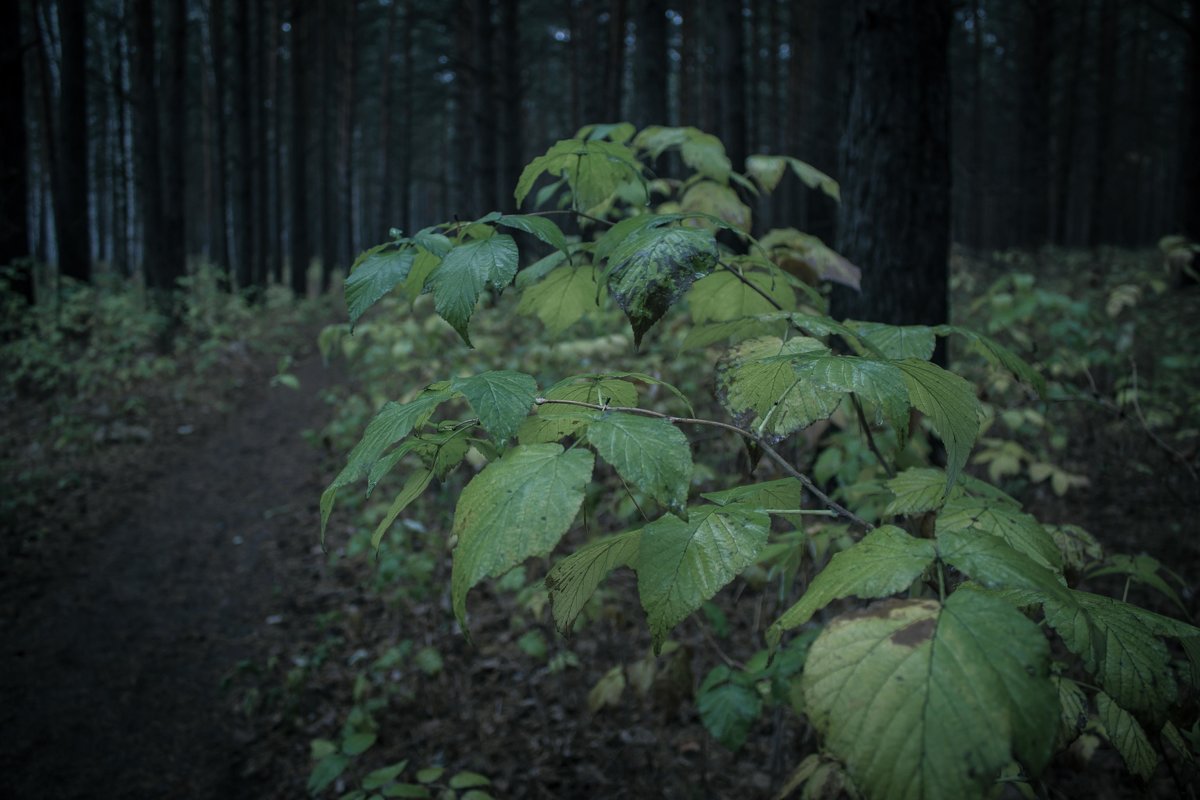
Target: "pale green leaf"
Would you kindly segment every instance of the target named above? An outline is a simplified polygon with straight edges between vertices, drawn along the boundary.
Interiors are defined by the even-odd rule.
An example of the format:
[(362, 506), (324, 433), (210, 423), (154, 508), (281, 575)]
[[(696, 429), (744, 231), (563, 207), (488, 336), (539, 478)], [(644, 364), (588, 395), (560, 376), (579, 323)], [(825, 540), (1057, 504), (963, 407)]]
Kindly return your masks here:
[(1144, 781), (1149, 781), (1158, 765), (1158, 755), (1139, 722), (1129, 712), (1122, 708), (1107, 693), (1099, 692), (1096, 696), (1096, 704), (1099, 719), (1105, 730), (1105, 736), (1120, 754), (1130, 772), (1136, 775)]
[(1053, 571), (1061, 570), (1061, 554), (1052, 537), (1035, 518), (1009, 506), (994, 504), (982, 499), (960, 497), (948, 501), (938, 516), (936, 524), (938, 533), (949, 530), (973, 530), (999, 537), (1013, 548), (1029, 557), (1037, 563)]
[(639, 345), (644, 334), (689, 288), (695, 280), (709, 273), (715, 266), (717, 258), (716, 244), (711, 232), (688, 228), (648, 227), (631, 235), (619, 244), (610, 256), (607, 283), (614, 298), (629, 319), (634, 333), (635, 345)]
[(518, 254), (515, 243), (509, 235), (498, 234), (489, 238), (474, 240), (457, 246), (447, 254), (429, 280), (434, 295), (435, 307), (439, 315), (453, 326), (470, 347), (468, 324), (479, 296), (488, 285), (500, 291), (511, 282), (516, 273)]
[(1053, 597), (1068, 605), (1074, 605), (1074, 601), (1059, 575), (1038, 563), (1028, 556), (1014, 549), (998, 536), (990, 536), (971, 529), (941, 529), (936, 535), (939, 556), (946, 562), (984, 586), (996, 589), (1015, 589), (1032, 591), (1040, 597)]
[(796, 360), (796, 374), (801, 380), (809, 383), (815, 392), (833, 391), (856, 394), (860, 399), (874, 406), (896, 433), (898, 442), (907, 441), (909, 408), (907, 389), (903, 374), (894, 364), (853, 356), (813, 355)]
[(517, 308), (518, 313), (537, 316), (551, 336), (557, 336), (586, 315), (601, 309), (597, 299), (601, 290), (596, 279), (596, 270), (589, 266), (563, 266), (553, 271), (542, 281), (524, 290)]
[(604, 232), (596, 242), (594, 253), (594, 259), (596, 263), (601, 264), (608, 262), (612, 255), (627, 239), (639, 235), (648, 229), (661, 227), (683, 219), (685, 215), (679, 214), (651, 214), (647, 213), (622, 219), (613, 226)]
[(960, 377), (928, 362), (912, 359), (906, 359), (894, 362), (904, 373), (911, 404), (928, 416), (947, 449), (947, 490), (952, 486), (966, 462), (979, 432), (979, 421), (982, 411), (972, 385)]
[(462, 393), (475, 412), (484, 428), (501, 444), (515, 434), (520, 424), (530, 412), (537, 394), (537, 386), (534, 378), (524, 373), (511, 370), (485, 372), (471, 377), (454, 379), (451, 385), (454, 390)]
[(589, 709), (592, 713), (596, 713), (605, 707), (618, 707), (626, 685), (626, 679), (622, 665), (618, 664), (610, 669), (589, 692), (587, 700)]
[[(700, 181), (689, 187), (680, 199), (681, 211), (712, 216), (725, 223), (733, 229), (742, 233), (749, 233), (752, 226), (752, 212), (731, 187), (710, 181)], [(709, 224), (701, 219), (698, 223), (707, 228)]]
[(441, 389), (427, 391), (408, 403), (387, 402), (368, 425), (361, 440), (351, 451), (347, 464), (321, 496), (320, 503), (322, 540), (338, 489), (367, 475), (386, 449), (405, 437), (417, 426), (424, 424), (440, 404), (454, 395), (452, 391)]
[(686, 437), (676, 426), (665, 420), (618, 412), (609, 412), (599, 416), (590, 423), (587, 430), (587, 440), (605, 460), (614, 467), (622, 478), (666, 505), (674, 514), (686, 517), (686, 505), (693, 467), (690, 445)]
[(431, 482), (434, 474), (432, 470), (421, 469), (410, 475), (402, 489), (397, 495), (385, 514), (376, 527), (371, 538), (371, 547), (377, 551), (385, 534), (402, 511), (424, 492)]
[(722, 322), (775, 311), (776, 307), (764, 294), (785, 310), (793, 310), (795, 306), (795, 295), (784, 282), (762, 272), (746, 272), (742, 278), (728, 270), (719, 270), (693, 283), (686, 298), (692, 319), (695, 323)]
[(596, 541), (557, 562), (547, 575), (545, 581), (557, 629), (564, 636), (569, 635), (576, 619), (596, 589), (612, 570), (620, 566), (631, 566), (636, 563), (641, 537), (641, 531), (629, 531), (618, 535), (607, 537)]
[(803, 497), (803, 488), (799, 481), (794, 478), (784, 478), (771, 481), (752, 484), (741, 484), (726, 490), (704, 493), (702, 497), (717, 505), (728, 505), (735, 502), (765, 512), (769, 509), (800, 509)]
[(593, 455), (585, 450), (577, 449), (566, 452), (557, 444), (519, 445), (507, 451), (501, 459), (490, 464), (463, 489), (456, 506), (453, 532), (459, 538), (453, 554), (452, 597), (455, 614), (465, 632), (466, 598), (469, 590), (486, 577), (500, 575), (530, 557), (547, 555), (571, 525), (583, 500), (583, 490), (593, 470)]
[(600, 140), (567, 139), (558, 141), (542, 156), (537, 157), (524, 168), (513, 195), (519, 207), (538, 178), (545, 173), (565, 178), (572, 191), (576, 209), (587, 210), (603, 202), (624, 183), (641, 179), (641, 165), (629, 148), (622, 144)]
[(554, 270), (568, 261), (568, 254), (561, 251), (555, 250), (531, 264), (520, 269), (516, 276), (514, 284), (517, 289), (524, 290), (544, 278)]
[(413, 235), (412, 242), (440, 259), (447, 255), (454, 246), (453, 241), (444, 234), (439, 232), (437, 226), (425, 228)]
[[(593, 419), (596, 412), (582, 407), (565, 404), (546, 403), (538, 406), (536, 414), (524, 421), (518, 432), (518, 437), (523, 444), (555, 441), (577, 432)], [(557, 400), (587, 403), (598, 405), (636, 406), (638, 398), (636, 387), (627, 381), (614, 378), (590, 378), (584, 380), (568, 379), (547, 390), (544, 396), (547, 400)]]
[(748, 175), (758, 182), (761, 188), (767, 192), (772, 192), (778, 185), (788, 166), (785, 157), (757, 154), (748, 156), (746, 162), (746, 170)]
[(933, 600), (889, 600), (833, 620), (812, 645), (801, 677), (806, 709), (813, 724), (823, 734), (825, 747), (844, 762), (857, 787), (869, 797), (962, 800), (986, 797), (1003, 768), (1015, 758), (1039, 768), (1049, 759), (1057, 715), (1057, 696), (1048, 678), (1049, 646), (1037, 626), (1002, 601), (981, 592), (958, 591), (942, 605)]
[(955, 334), (965, 337), (975, 350), (984, 356), (990, 363), (1007, 369), (1019, 379), (1034, 388), (1040, 397), (1046, 395), (1046, 385), (1044, 377), (1027, 362), (1007, 347), (992, 339), (969, 329), (951, 325), (941, 325), (935, 329), (938, 335), (945, 336)]
[(352, 327), (366, 310), (407, 278), (412, 267), (416, 252), (412, 247), (398, 247), (392, 244), (384, 244), (371, 249), (360, 255), (351, 268), (351, 272), (345, 280), (345, 302)]
[(905, 359), (910, 358), (927, 361), (932, 357), (936, 342), (933, 328), (922, 325), (902, 326), (871, 322), (848, 321), (845, 324), (861, 338), (874, 346), (889, 359)]
[(906, 590), (932, 563), (936, 555), (934, 542), (916, 538), (895, 526), (887, 525), (873, 530), (857, 543), (834, 556), (829, 563), (813, 580), (802, 598), (784, 613), (772, 627), (776, 632), (770, 635), (777, 640), (778, 633), (804, 624), (818, 611), (834, 600), (852, 596), (867, 599), (887, 597)]
[(425, 784), (432, 783), (440, 779), (445, 770), (443, 767), (427, 767), (418, 771), (416, 777), (419, 782)]
[(643, 528), (637, 566), (639, 593), (648, 618), (656, 649), (660, 648), (670, 630), (746, 568), (755, 562), (759, 552), (766, 543), (769, 530), (769, 516), (734, 506), (704, 506), (690, 509), (687, 522), (672, 516), (660, 518)]
[(686, 128), (687, 136), (680, 146), (681, 154), (686, 165), (705, 176), (724, 183), (729, 179), (731, 171), (731, 163), (726, 154), (724, 146), (717, 137), (700, 131), (694, 128)]
[(730, 750), (737, 751), (743, 746), (751, 727), (758, 719), (762, 711), (762, 699), (754, 689), (737, 683), (724, 682), (698, 694), (696, 702), (697, 710), (705, 727), (714, 738)]
[(760, 433), (783, 436), (832, 415), (842, 397), (842, 391), (818, 387), (798, 376), (795, 365), (797, 357), (805, 354), (826, 352), (825, 346), (817, 340), (804, 337), (795, 337), (785, 342), (772, 336), (744, 341), (731, 350), (718, 366), (718, 385), (724, 406), (735, 416), (751, 411), (757, 419), (753, 427)]
[(409, 298), (414, 301), (420, 295), (429, 291), (429, 278), (442, 262), (442, 256), (426, 250), (420, 250), (415, 259), (404, 286), (405, 291)]
[(491, 785), (490, 779), (480, 774), (469, 771), (461, 771), (451, 777), (448, 784), (452, 789), (465, 789)]
[(840, 189), (838, 183), (829, 176), (806, 162), (787, 156), (787, 161), (796, 175), (810, 188), (819, 190), (836, 201), (840, 202)]
[(559, 227), (549, 217), (530, 215), (502, 215), (496, 219), (496, 224), (530, 233), (541, 241), (565, 253), (567, 252), (568, 244), (564, 235)]
[[(912, 514), (927, 512), (940, 507), (946, 498), (946, 477), (943, 471), (933, 468), (910, 468), (899, 473), (884, 483), (895, 497), (884, 510), (884, 515)], [(950, 498), (961, 496), (962, 489), (957, 485), (951, 488)]]

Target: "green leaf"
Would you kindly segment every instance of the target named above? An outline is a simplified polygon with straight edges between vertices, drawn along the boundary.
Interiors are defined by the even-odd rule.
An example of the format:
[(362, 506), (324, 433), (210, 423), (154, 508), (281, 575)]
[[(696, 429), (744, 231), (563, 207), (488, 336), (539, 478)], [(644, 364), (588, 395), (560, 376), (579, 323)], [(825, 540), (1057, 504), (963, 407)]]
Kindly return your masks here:
[(887, 597), (906, 590), (930, 565), (936, 556), (934, 542), (916, 538), (897, 527), (888, 525), (873, 530), (857, 543), (834, 556), (826, 567), (814, 578), (804, 596), (781, 616), (768, 635), (778, 641), (780, 632), (802, 626), (818, 611), (834, 600), (852, 596), (868, 599)]
[(500, 575), (530, 557), (547, 555), (571, 525), (583, 500), (583, 488), (591, 476), (594, 460), (590, 452), (580, 449), (565, 452), (558, 444), (518, 445), (505, 453), (501, 459), (490, 464), (465, 487), (457, 503), (453, 530), (459, 539), (453, 555), (452, 596), (454, 611), (465, 632), (466, 596), (470, 589), (486, 577)]
[(754, 428), (760, 433), (784, 436), (832, 414), (843, 396), (841, 391), (822, 388), (799, 377), (795, 365), (797, 357), (805, 354), (826, 352), (825, 346), (817, 340), (804, 337), (795, 337), (785, 342), (775, 337), (765, 337), (744, 341), (731, 350), (718, 366), (718, 386), (724, 406), (735, 416), (752, 411), (757, 418)]
[(1095, 696), (1099, 719), (1105, 730), (1105, 736), (1120, 754), (1130, 772), (1136, 775), (1144, 781), (1149, 781), (1158, 765), (1158, 755), (1139, 722), (1104, 692), (1100, 692)]
[(415, 784), (405, 783), (397, 783), (382, 789), (382, 793), (384, 797), (408, 798), (431, 798), (432, 794), (427, 787)]
[(385, 514), (376, 527), (371, 537), (371, 545), (374, 550), (378, 550), (385, 534), (402, 511), (424, 492), (431, 482), (433, 477), (433, 471), (428, 469), (421, 469), (410, 475), (402, 489), (395, 498)]
[[(547, 403), (538, 406), (536, 414), (525, 421), (519, 431), (519, 438), (523, 444), (551, 442), (575, 433), (589, 423), (595, 416), (596, 412), (583, 408), (566, 404)], [(561, 400), (602, 405), (637, 406), (637, 389), (628, 381), (612, 378), (596, 377), (581, 381), (573, 379), (563, 381), (546, 391), (545, 396), (546, 400)]]
[(454, 246), (453, 241), (443, 233), (438, 232), (437, 226), (426, 228), (413, 235), (412, 242), (440, 259), (445, 257)]
[(521, 423), (532, 409), (537, 393), (536, 380), (527, 374), (511, 370), (485, 372), (471, 377), (454, 379), (451, 385), (454, 390), (462, 393), (478, 416), (483, 426), (499, 443), (503, 443), (515, 434)]
[(989, 588), (1030, 590), (1042, 596), (1055, 598), (1069, 605), (1073, 605), (1072, 597), (1058, 575), (1010, 546), (1001, 537), (981, 535), (978, 531), (967, 529), (943, 529), (936, 532), (936, 537), (939, 556), (947, 563)]
[(803, 488), (799, 481), (794, 478), (784, 478), (771, 481), (752, 484), (742, 484), (723, 491), (704, 493), (702, 497), (717, 505), (726, 505), (736, 503), (762, 511), (769, 509), (801, 509), (803, 497)]
[[(884, 483), (893, 494), (894, 498), (885, 509), (884, 515), (916, 514), (933, 510), (941, 506), (946, 497), (946, 477), (944, 472), (935, 468), (908, 468)], [(951, 488), (950, 498), (960, 496), (963, 490), (957, 485)]]
[(796, 304), (795, 295), (784, 282), (762, 272), (746, 272), (743, 279), (729, 270), (719, 270), (695, 282), (689, 291), (686, 298), (692, 319), (696, 324), (727, 321), (775, 311), (775, 306), (761, 294), (764, 293), (785, 310), (793, 310)]
[(1023, 359), (1008, 348), (991, 338), (962, 327), (950, 325), (940, 325), (935, 330), (937, 334), (943, 336), (954, 334), (962, 336), (968, 340), (976, 351), (980, 353), (991, 363), (1009, 370), (1020, 380), (1033, 387), (1040, 397), (1046, 396), (1046, 385), (1044, 377)]
[(922, 325), (901, 326), (870, 322), (847, 321), (846, 325), (861, 338), (876, 347), (886, 357), (892, 359), (905, 359), (909, 358), (927, 361), (932, 357), (936, 342), (933, 328)]
[(364, 752), (374, 745), (377, 739), (377, 734), (368, 732), (359, 732), (346, 737), (342, 743), (342, 752), (353, 757)]
[(484, 239), (474, 240), (457, 246), (447, 254), (429, 280), (438, 314), (455, 328), (466, 344), (470, 346), (468, 324), (479, 296), (489, 284), (499, 291), (509, 284), (515, 276), (518, 262), (518, 251), (512, 238), (504, 233)]
[(1061, 571), (1061, 554), (1052, 537), (1035, 518), (1009, 506), (995, 504), (979, 499), (960, 497), (948, 501), (937, 518), (936, 527), (939, 533), (949, 530), (973, 530), (999, 537), (1016, 550), (1042, 566), (1054, 571)]
[(831, 390), (856, 394), (862, 400), (874, 406), (896, 433), (899, 443), (907, 440), (909, 411), (907, 390), (903, 375), (897, 367), (890, 363), (852, 356), (814, 355), (796, 360), (796, 373), (802, 381), (811, 382), (816, 392)]
[(911, 404), (928, 416), (947, 449), (947, 492), (952, 485), (965, 464), (979, 432), (979, 420), (982, 412), (971, 383), (933, 364), (915, 359), (906, 359), (895, 362), (904, 373)]
[(589, 709), (593, 714), (598, 712), (606, 706), (618, 707), (626, 684), (626, 679), (622, 665), (618, 664), (609, 670), (605, 674), (589, 692), (587, 700)]
[(786, 159), (780, 156), (756, 154), (746, 157), (746, 173), (755, 180), (765, 192), (772, 192), (778, 186), (788, 166)]
[(1071, 590), (1069, 603), (1049, 597), (1044, 604), (1047, 623), (1059, 633), (1067, 647), (1083, 659), (1085, 668), (1095, 677), (1102, 688), (1124, 708), (1161, 723), (1164, 715), (1176, 702), (1177, 687), (1166, 646), (1157, 638), (1156, 631), (1139, 613), (1140, 609), (1114, 599), (1079, 591)]
[[(731, 228), (743, 234), (748, 234), (752, 226), (752, 211), (731, 187), (710, 181), (700, 181), (689, 187), (680, 199), (680, 207), (684, 212), (708, 215), (727, 224)], [(700, 219), (699, 224), (704, 227), (708, 227), (716, 223)], [(690, 223), (697, 224), (695, 220)]]
[(693, 467), (689, 439), (676, 427), (665, 420), (617, 412), (601, 414), (588, 425), (587, 440), (604, 459), (614, 467), (622, 478), (666, 505), (674, 514), (686, 518), (686, 505)]
[(316, 795), (322, 792), (338, 778), (350, 764), (351, 759), (345, 755), (337, 754), (332, 754), (321, 759), (314, 768), (307, 782), (307, 788), (310, 794)]
[(550, 219), (544, 216), (526, 215), (502, 215), (495, 220), (497, 224), (529, 233), (549, 245), (564, 253), (568, 253), (568, 243), (560, 228)]
[(597, 299), (601, 290), (597, 281), (595, 268), (588, 266), (563, 266), (553, 271), (542, 281), (524, 290), (517, 308), (518, 313), (537, 316), (551, 336), (557, 336), (587, 314), (598, 311), (601, 307)]
[(520, 269), (516, 276), (514, 283), (517, 289), (524, 290), (543, 278), (558, 267), (567, 262), (568, 254), (556, 250), (525, 267)]
[(395, 780), (408, 764), (408, 760), (403, 760), (395, 764), (372, 771), (362, 780), (362, 788), (369, 790), (378, 788)]
[(622, 219), (602, 234), (596, 242), (594, 253), (594, 261), (598, 264), (607, 263), (618, 247), (628, 239), (642, 233), (648, 229), (661, 227), (684, 219), (684, 214), (668, 214), (664, 215), (647, 213)]
[(680, 146), (681, 154), (685, 164), (705, 176), (721, 182), (726, 182), (730, 178), (731, 164), (723, 144), (717, 137), (693, 128), (686, 128), (687, 137)]
[(836, 201), (840, 202), (840, 189), (837, 181), (806, 162), (787, 156), (787, 161), (798, 178), (810, 188), (819, 190)]
[(637, 565), (639, 594), (648, 618), (656, 650), (660, 649), (670, 630), (746, 568), (754, 563), (768, 536), (769, 516), (736, 506), (704, 506), (691, 509), (686, 522), (675, 517), (662, 517), (643, 528)]
[(574, 207), (580, 210), (587, 210), (603, 202), (623, 184), (633, 180), (641, 180), (641, 164), (629, 148), (621, 144), (600, 140), (565, 139), (558, 142), (526, 166), (521, 175), (514, 193), (517, 205), (521, 205), (538, 178), (544, 173), (565, 177), (573, 193)]
[(441, 767), (427, 767), (418, 771), (416, 778), (420, 783), (427, 784), (437, 781), (445, 773), (445, 768)]
[(371, 468), (387, 448), (405, 437), (417, 426), (424, 424), (440, 404), (453, 396), (452, 390), (427, 390), (409, 403), (387, 402), (368, 425), (361, 440), (350, 453), (347, 464), (322, 495), (320, 501), (322, 542), (338, 489), (367, 475)]
[(685, 293), (696, 279), (704, 276), (714, 268), (717, 260), (716, 244), (711, 232), (687, 228), (660, 228), (650, 227), (633, 234), (619, 244), (610, 257), (607, 284), (614, 298), (629, 319), (634, 333), (635, 345), (639, 345), (644, 333), (662, 317), (674, 302)]
[(415, 258), (410, 272), (405, 282), (404, 289), (409, 298), (414, 301), (420, 295), (428, 291), (429, 278), (442, 261), (442, 257), (426, 250), (420, 250)]
[(1088, 722), (1087, 699), (1082, 689), (1072, 680), (1059, 676), (1052, 676), (1051, 679), (1057, 689), (1059, 697), (1059, 722), (1054, 748), (1056, 752), (1069, 745), (1084, 732)]
[(407, 278), (417, 252), (411, 247), (397, 247), (391, 244), (385, 244), (373, 248), (360, 255), (352, 267), (350, 275), (345, 279), (345, 302), (352, 327), (366, 310)]
[(449, 787), (453, 789), (466, 789), (490, 785), (490, 780), (486, 777), (480, 774), (469, 771), (461, 771), (452, 776), (449, 780)]
[(432, 646), (424, 646), (413, 655), (413, 663), (426, 675), (432, 676), (440, 673), (443, 669), (444, 665), (444, 661), (438, 650)]
[(824, 746), (843, 761), (856, 786), (869, 797), (962, 799), (986, 797), (1003, 768), (1017, 757), (1036, 771), (1050, 758), (1057, 715), (1057, 695), (1047, 677), (1050, 647), (1036, 625), (1002, 601), (980, 592), (959, 590), (942, 605), (933, 600), (889, 600), (835, 619), (812, 644), (801, 679), (807, 713), (815, 727), (824, 734)]
[(617, 535), (599, 539), (556, 563), (546, 576), (545, 581), (557, 629), (564, 637), (569, 635), (577, 617), (601, 582), (616, 568), (622, 566), (633, 566), (636, 562), (640, 543), (641, 531), (630, 531)]
[(750, 729), (762, 712), (762, 700), (758, 693), (752, 688), (734, 682), (725, 682), (700, 693), (697, 699), (697, 710), (706, 729), (723, 745), (733, 751), (739, 750), (744, 744)]

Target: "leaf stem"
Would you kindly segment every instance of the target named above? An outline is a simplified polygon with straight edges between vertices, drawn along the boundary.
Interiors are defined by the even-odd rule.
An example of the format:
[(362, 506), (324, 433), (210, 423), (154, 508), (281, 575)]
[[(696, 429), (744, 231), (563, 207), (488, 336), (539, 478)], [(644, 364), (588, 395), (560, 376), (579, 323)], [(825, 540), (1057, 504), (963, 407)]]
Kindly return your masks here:
[(890, 478), (894, 478), (896, 474), (894, 469), (886, 460), (878, 448), (871, 429), (866, 420), (865, 413), (857, 393), (850, 392), (850, 397), (855, 410), (861, 428), (866, 438), (868, 446), (881, 466)]
[(736, 433), (755, 442), (769, 458), (773, 461), (788, 475), (797, 480), (826, 506), (842, 517), (865, 531), (873, 530), (873, 526), (829, 497), (808, 477), (799, 471), (759, 435), (747, 429), (725, 422), (700, 418), (674, 416), (651, 410), (634, 407), (614, 406), (605, 406), (581, 401), (536, 397), (534, 403), (539, 406), (550, 404), (566, 405), (587, 408), (600, 411), (627, 413), (665, 420), (673, 424), (691, 424), (715, 427)]

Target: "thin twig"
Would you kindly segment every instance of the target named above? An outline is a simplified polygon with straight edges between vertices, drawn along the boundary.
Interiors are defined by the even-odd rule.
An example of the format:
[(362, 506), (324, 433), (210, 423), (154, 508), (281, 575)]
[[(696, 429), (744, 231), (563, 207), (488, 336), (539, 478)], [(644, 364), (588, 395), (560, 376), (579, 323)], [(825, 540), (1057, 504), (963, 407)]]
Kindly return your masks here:
[(563, 209), (559, 210), (549, 210), (525, 213), (524, 216), (550, 216), (557, 215), (574, 216), (578, 217), (611, 227), (615, 225), (614, 222), (572, 209)]
[(1145, 434), (1161, 449), (1179, 462), (1189, 474), (1194, 481), (1200, 481), (1200, 477), (1184, 455), (1173, 448), (1151, 430), (1140, 406), (1138, 384), (1138, 376), (1136, 362), (1131, 356), (1130, 360), (1132, 385), (1132, 404)]
[(770, 459), (774, 461), (785, 473), (797, 480), (826, 506), (836, 512), (842, 517), (866, 531), (872, 530), (873, 526), (829, 497), (809, 478), (799, 471), (760, 436), (749, 430), (732, 424), (719, 421), (699, 418), (674, 416), (651, 410), (634, 407), (614, 406), (607, 406), (580, 401), (536, 397), (534, 403), (539, 406), (549, 404), (568, 405), (599, 411), (626, 413), (660, 419), (675, 424), (691, 424), (708, 426), (722, 429), (736, 433), (755, 442)]
[(894, 478), (896, 474), (892, 466), (887, 462), (877, 446), (872, 431), (866, 419), (865, 413), (857, 394), (850, 393), (851, 400), (856, 412), (858, 419), (860, 425), (866, 438), (869, 448), (887, 474), (889, 478)]

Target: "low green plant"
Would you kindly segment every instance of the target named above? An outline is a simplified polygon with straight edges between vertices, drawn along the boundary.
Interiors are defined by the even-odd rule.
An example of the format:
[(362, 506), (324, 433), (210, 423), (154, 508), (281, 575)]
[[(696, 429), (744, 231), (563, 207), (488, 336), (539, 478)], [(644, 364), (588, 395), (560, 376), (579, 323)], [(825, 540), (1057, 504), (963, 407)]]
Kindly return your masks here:
[[(1034, 782), (1057, 752), (1079, 738), (1092, 718), (1134, 774), (1148, 780), (1159, 762), (1162, 741), (1179, 748), (1196, 712), (1179, 699), (1200, 686), (1200, 629), (1124, 601), (1083, 590), (1079, 576), (1097, 573), (1098, 544), (1084, 532), (1040, 523), (1003, 490), (964, 471), (985, 417), (973, 383), (931, 362), (937, 337), (956, 337), (1032, 392), (1045, 393), (1044, 379), (1024, 359), (988, 336), (954, 325), (902, 327), (830, 317), (820, 282), (858, 283), (857, 270), (818, 241), (791, 230), (750, 237), (750, 210), (738, 194), (772, 191), (787, 171), (836, 199), (837, 183), (802, 162), (777, 156), (752, 156), (745, 174), (734, 171), (719, 140), (696, 129), (588, 126), (528, 164), (515, 190), (518, 207), (532, 194), (547, 210), (442, 223), (364, 252), (345, 282), (351, 326), (388, 293), (432, 307), (469, 348), (477, 306), (516, 285), (517, 313), (540, 320), (548, 338), (603, 319), (611, 300), (628, 319), (634, 348), (656, 349), (655, 334), (705, 355), (720, 407), (705, 415), (696, 374), (682, 388), (641, 367), (538, 376), (509, 368), (447, 375), (384, 402), (320, 501), (323, 532), (340, 489), (365, 479), (370, 491), (401, 464), (407, 477), (373, 536), (375, 547), (400, 514), (433, 484), (460, 470), (469, 476), (457, 499), (447, 545), (453, 548), (450, 594), (454, 617), (469, 637), (468, 595), (475, 586), (555, 549), (586, 507), (591, 518), (607, 513), (602, 500), (585, 507), (596, 484), (633, 499), (642, 520), (622, 532), (596, 537), (555, 562), (544, 579), (556, 628), (569, 636), (599, 586), (615, 568), (633, 569), (655, 650), (661, 653), (673, 629), (741, 574), (778, 582), (785, 596), (801, 564), (812, 574), (801, 597), (763, 631), (737, 631), (751, 640), (763, 634), (767, 647), (747, 664), (710, 671), (697, 696), (701, 716), (717, 739), (737, 747), (767, 705), (796, 709), (818, 730), (826, 758), (801, 763), (792, 781), (835, 781), (868, 797), (987, 797), (998, 783)], [(744, 448), (745, 473), (712, 468), (710, 485), (695, 486), (699, 451), (688, 437), (706, 431)], [(629, 681), (629, 666), (617, 665), (593, 688), (593, 707), (609, 705)], [(646, 163), (675, 150), (692, 173), (680, 181), (652, 177)], [(815, 478), (787, 455), (808, 430), (817, 446)], [(552, 250), (521, 270), (515, 233), (527, 234)], [(931, 466), (915, 432), (929, 428), (946, 452), (944, 468)], [(837, 615), (830, 608), (849, 597), (862, 601)], [(579, 226), (569, 237), (556, 218)]]

